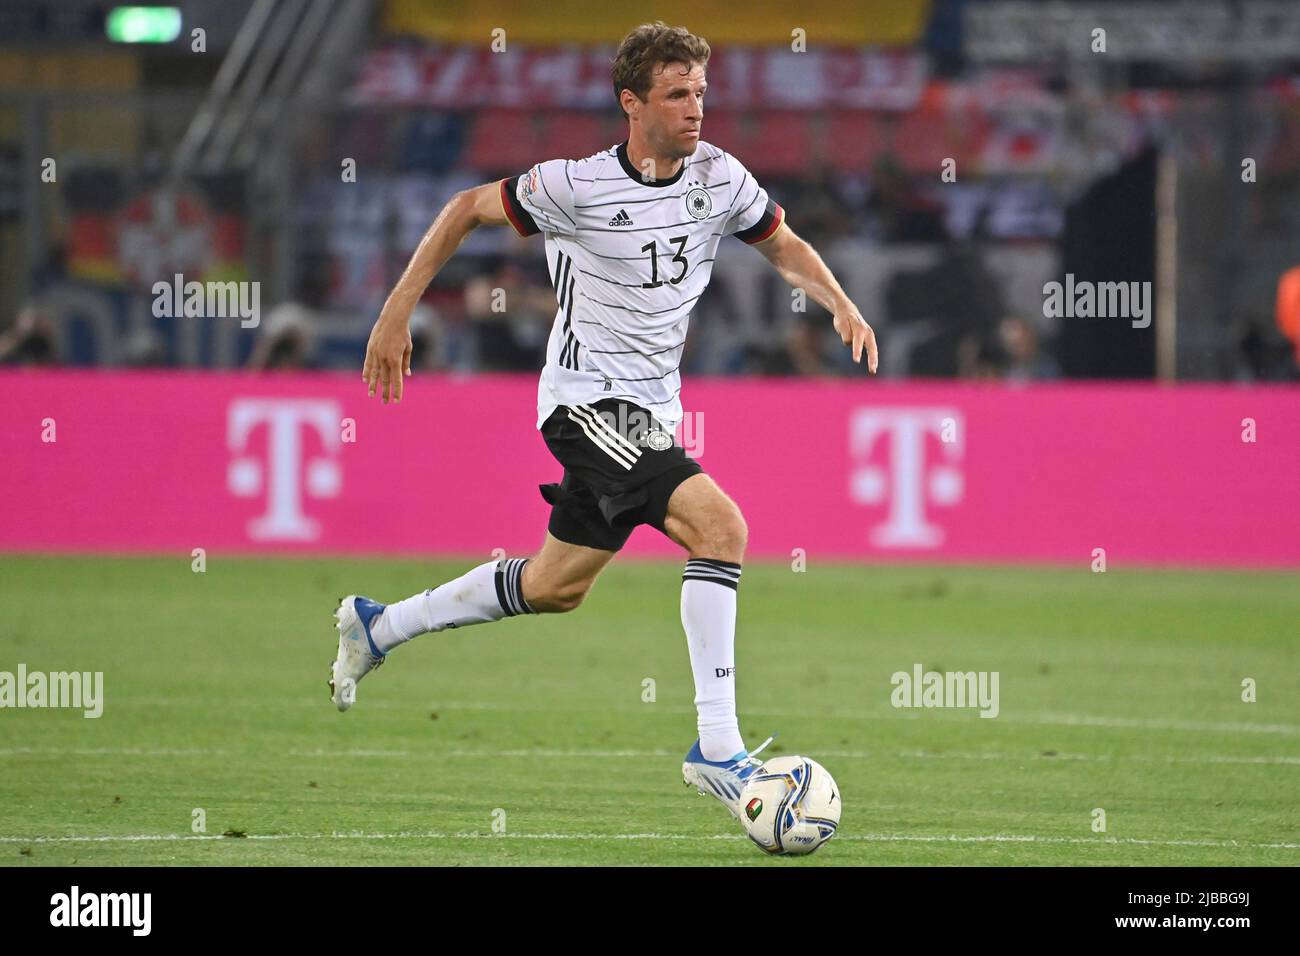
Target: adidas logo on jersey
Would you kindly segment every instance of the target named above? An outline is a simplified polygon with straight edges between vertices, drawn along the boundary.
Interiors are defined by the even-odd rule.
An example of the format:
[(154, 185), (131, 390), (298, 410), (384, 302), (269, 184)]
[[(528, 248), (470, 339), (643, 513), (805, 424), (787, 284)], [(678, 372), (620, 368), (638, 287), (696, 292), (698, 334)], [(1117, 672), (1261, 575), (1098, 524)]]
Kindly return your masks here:
[(620, 209), (617, 215), (608, 222), (609, 226), (628, 226), (633, 225), (632, 219), (626, 214), (625, 210)]

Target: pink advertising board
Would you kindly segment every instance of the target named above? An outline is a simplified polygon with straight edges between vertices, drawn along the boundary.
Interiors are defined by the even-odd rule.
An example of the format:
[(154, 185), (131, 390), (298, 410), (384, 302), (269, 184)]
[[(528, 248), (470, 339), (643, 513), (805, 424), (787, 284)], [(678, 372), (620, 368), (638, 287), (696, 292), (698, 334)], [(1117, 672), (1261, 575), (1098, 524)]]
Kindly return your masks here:
[[(1089, 562), (1094, 548), (1105, 548), (1109, 563), (1300, 567), (1300, 389), (1279, 387), (1070, 384), (1025, 386), (881, 382), (860, 380), (689, 379), (682, 394), (687, 414), (679, 438), (742, 508), (750, 528), (749, 557), (788, 559), (797, 547), (813, 558), (880, 561)], [(444, 554), (533, 553), (543, 538), (549, 508), (536, 488), (562, 474), (535, 429), (535, 376), (416, 376), (401, 406), (369, 401), (355, 374), (312, 373), (275, 375), (156, 372), (2, 371), (0, 551), (279, 553)], [(633, 535), (625, 554), (675, 557), (681, 550), (645, 526)]]

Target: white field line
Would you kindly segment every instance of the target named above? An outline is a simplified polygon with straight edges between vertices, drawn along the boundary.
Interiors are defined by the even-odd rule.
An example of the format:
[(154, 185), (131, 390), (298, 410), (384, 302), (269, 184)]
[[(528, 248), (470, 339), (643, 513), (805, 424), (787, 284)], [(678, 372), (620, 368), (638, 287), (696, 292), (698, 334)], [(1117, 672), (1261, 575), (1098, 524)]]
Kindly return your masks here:
[[(1049, 756), (1039, 753), (898, 751), (893, 753), (837, 750), (816, 750), (812, 756), (841, 759), (886, 759), (894, 757), (921, 759), (964, 759), (1020, 761), (1031, 760), (1064, 760), (1073, 761), (1175, 763), (1300, 765), (1300, 756), (1250, 756), (1210, 755), (1185, 757), (1150, 755), (1121, 756), (1060, 753)], [(590, 750), (513, 749), (509, 750), (452, 750), (439, 755), (446, 757), (514, 758), (519, 757), (563, 758), (648, 758), (676, 756), (677, 751), (659, 750)]]
[[(1004, 711), (995, 720), (1002, 723), (1182, 731), (1198, 733), (1250, 733), (1300, 736), (1300, 724), (1285, 724), (1145, 718), (1049, 712), (1011, 713)], [(860, 711), (790, 711), (750, 708), (750, 717), (771, 717), (795, 719), (880, 720), (979, 721), (974, 708), (954, 709), (903, 708), (869, 713)], [(441, 701), (419, 705), (432, 710), (536, 713), (541, 712), (590, 713), (599, 709), (594, 707), (578, 708), (541, 704), (531, 707), (485, 702)], [(181, 707), (209, 706), (207, 701), (191, 697), (174, 698), (126, 697), (114, 699), (114, 706)], [(294, 705), (328, 710), (328, 703), (302, 700), (271, 702), (263, 698), (236, 700), (222, 698), (222, 704), (233, 709), (281, 708)], [(696, 715), (694, 707), (655, 703), (618, 712), (627, 715), (652, 710), (655, 714)], [(370, 709), (411, 711), (412, 704), (400, 701), (367, 699), (359, 705)]]
[[(900, 751), (894, 756), (922, 759), (1024, 760), (1106, 762), (1133, 762), (1175, 764), (1223, 764), (1300, 765), (1300, 756), (1260, 756), (1204, 755), (1185, 756), (1084, 754), (1060, 752), (1051, 754), (1037, 753), (1022, 754), (995, 752), (946, 752)], [(847, 752), (824, 751), (826, 757), (842, 756), (848, 759), (859, 755)]]
[[(247, 839), (251, 841), (340, 840), (448, 840), (631, 841), (742, 841), (743, 835), (697, 835), (662, 833), (512, 833), (430, 832), (353, 832), (250, 834), (238, 838), (207, 834), (72, 835), (20, 837), (16, 836), (0, 836), (0, 843), (37, 844), (179, 842)], [(1195, 847), (1238, 849), (1300, 849), (1300, 843), (1247, 843), (1234, 840), (1165, 840), (1107, 837), (1056, 837), (1020, 834), (958, 835), (859, 834), (839, 834), (836, 841), (922, 843), (1010, 843), (1060, 845)]]
[[(1300, 766), (1300, 756), (1278, 755), (1243, 756), (1235, 755), (1127, 755), (1025, 752), (987, 752), (906, 750), (885, 752), (828, 749), (816, 751), (812, 756), (830, 759), (863, 760), (872, 759), (977, 760), (1122, 763), (1267, 765)], [(542, 748), (424, 750), (353, 748), (337, 749), (290, 749), (284, 755), (303, 758), (330, 757), (410, 759), (476, 758), (487, 759), (527, 758), (558, 759), (629, 759), (678, 757), (680, 752), (666, 749), (564, 749)], [(215, 748), (51, 748), (18, 747), (0, 749), (0, 757), (27, 756), (145, 756), (150, 757), (255, 755)]]

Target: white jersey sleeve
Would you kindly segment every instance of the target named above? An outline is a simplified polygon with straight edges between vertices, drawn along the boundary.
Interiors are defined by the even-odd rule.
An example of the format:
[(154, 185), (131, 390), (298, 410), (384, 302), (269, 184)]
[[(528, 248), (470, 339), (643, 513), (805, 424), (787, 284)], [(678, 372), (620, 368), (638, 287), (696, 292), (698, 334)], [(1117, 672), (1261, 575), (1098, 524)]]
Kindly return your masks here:
[(539, 163), (522, 175), (504, 180), (501, 185), (503, 207), (511, 223), (520, 234), (526, 236), (538, 233), (571, 237), (575, 234), (574, 191), (570, 168), (572, 160), (558, 159)]
[(733, 185), (729, 215), (724, 225), (723, 235), (734, 235), (749, 244), (755, 244), (771, 237), (784, 221), (784, 210), (769, 197), (766, 191), (740, 161), (730, 154), (725, 154), (730, 172), (730, 180)]

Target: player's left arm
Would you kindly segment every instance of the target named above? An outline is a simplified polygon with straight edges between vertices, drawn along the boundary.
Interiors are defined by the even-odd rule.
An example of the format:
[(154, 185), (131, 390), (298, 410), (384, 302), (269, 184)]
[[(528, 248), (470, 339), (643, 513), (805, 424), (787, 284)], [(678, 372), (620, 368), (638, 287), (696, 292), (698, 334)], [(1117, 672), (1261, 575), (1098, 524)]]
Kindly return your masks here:
[(867, 354), (867, 367), (874, 375), (878, 366), (878, 355), (875, 335), (815, 249), (796, 234), (783, 220), (771, 236), (754, 244), (791, 286), (802, 289), (833, 315), (833, 327), (846, 345), (851, 345), (854, 361), (860, 363), (864, 347)]

